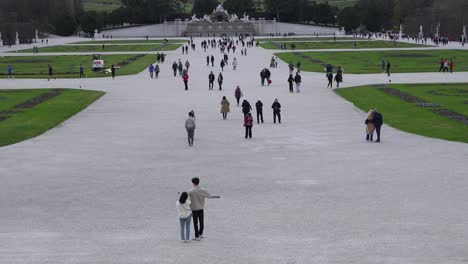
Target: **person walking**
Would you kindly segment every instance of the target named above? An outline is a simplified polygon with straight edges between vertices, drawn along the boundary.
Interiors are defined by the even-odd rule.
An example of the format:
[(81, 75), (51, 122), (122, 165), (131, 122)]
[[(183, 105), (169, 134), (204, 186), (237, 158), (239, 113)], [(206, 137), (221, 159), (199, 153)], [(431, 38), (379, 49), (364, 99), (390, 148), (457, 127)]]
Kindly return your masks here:
[(251, 113), (250, 112), (246, 114), (244, 118), (245, 136), (246, 140), (248, 138), (252, 138), (252, 134), (253, 120)]
[(80, 73), (79, 78), (81, 79), (83, 77), (87, 77), (84, 72), (84, 68), (81, 63), (79, 69)]
[(185, 126), (188, 136), (188, 142), (189, 146), (193, 146), (194, 136), (194, 134), (196, 127), (195, 119), (193, 111), (189, 112), (189, 117), (186, 119)]
[(261, 123), (264, 123), (263, 114), (263, 104), (260, 98), (258, 98), (258, 100), (255, 105), (256, 106), (257, 118), (257, 123), (259, 124), (261, 120)]
[(8, 79), (12, 79), (14, 80), (15, 78), (13, 74), (13, 69), (11, 65), (8, 65), (7, 67)]
[(339, 85), (342, 81), (343, 83), (343, 71), (341, 67), (338, 67), (337, 72), (335, 76), (335, 81), (337, 85), (337, 88), (339, 88)]
[(192, 215), (191, 208), (190, 210), (191, 202), (187, 192), (182, 192), (180, 195), (179, 199), (176, 203), (176, 206), (178, 214), (179, 219), (180, 227), (181, 242), (186, 243), (190, 242), (190, 226)]
[(220, 72), (218, 76), (217, 80), (219, 87), (219, 91), (223, 90), (222, 89), (223, 80), (224, 78), (221, 72)]
[(453, 73), (454, 63), (453, 64), (453, 59), (451, 58), (449, 63), (449, 67), (450, 73)]
[(388, 60), (387, 63), (386, 67), (386, 71), (388, 78), (390, 76), (390, 72), (391, 66), (390, 60)]
[(153, 79), (154, 77), (154, 72), (155, 68), (153, 64), (150, 64), (149, 68), (148, 69), (150, 74), (150, 78)]
[(445, 60), (442, 58), (440, 61), (440, 65), (439, 72), (441, 72), (444, 68)]
[(213, 68), (214, 66), (214, 61), (215, 59), (213, 55), (211, 55), (211, 64)]
[(296, 74), (294, 78), (294, 81), (296, 85), (296, 92), (298, 93), (302, 92), (301, 91), (300, 87), (301, 88), (302, 79), (300, 75), (299, 76), (299, 72), (296, 72)]
[(293, 73), (289, 74), (288, 80), (287, 80), (289, 85), (289, 89), (290, 93), (293, 93), (293, 86), (294, 78), (292, 74)]
[(208, 77), (209, 81), (209, 90), (213, 90), (215, 77), (214, 73), (211, 71)]
[(177, 76), (177, 72), (178, 66), (176, 61), (174, 61), (172, 65), (173, 73), (175, 78)]
[(293, 61), (291, 61), (288, 66), (289, 68), (290, 75), (291, 74), (293, 74), (294, 70), (294, 64), (291, 62)]
[(225, 63), (225, 62), (226, 61), (222, 60), (221, 59), (220, 66), (222, 70), (223, 71), (224, 71)]
[(247, 100), (246, 97), (243, 101), (242, 106), (242, 111), (245, 117), (248, 113), (250, 113), (252, 109), (252, 108), (250, 104)]
[(156, 80), (159, 76), (160, 70), (159, 64), (156, 64), (154, 71), (155, 75)]
[(235, 71), (237, 70), (237, 60), (238, 59), (234, 58), (232, 64), (234, 72)]
[(221, 102), (221, 109), (220, 113), (221, 112), (223, 116), (223, 120), (226, 120), (227, 118), (227, 113), (231, 112), (230, 111), (230, 104), (226, 97), (224, 95)]
[(235, 97), (237, 102), (237, 106), (239, 107), (240, 99), (243, 95), (241, 90), (239, 86), (237, 86), (237, 88), (235, 90)]
[(278, 101), (278, 99), (275, 99), (274, 103), (272, 104), (273, 114), (273, 119), (275, 124), (276, 122), (276, 118), (278, 118), (278, 121), (281, 125), (281, 113), (280, 115), (281, 109), (281, 105)]
[(384, 59), (382, 59), (381, 62), (381, 67), (382, 73), (384, 73), (386, 68), (386, 63)]
[(373, 117), (373, 109), (371, 109), (368, 113), (365, 121), (366, 127), (366, 141), (371, 142), (373, 141), (373, 134), (375, 130), (375, 126), (373, 122), (372, 123)]
[(204, 238), (203, 234), (204, 230), (204, 219), (205, 199), (218, 199), (222, 197), (218, 196), (212, 195), (209, 192), (199, 187), (200, 182), (199, 178), (192, 178), (193, 188), (187, 192), (191, 201), (190, 209), (191, 207), (193, 220), (195, 237), (193, 240), (198, 241), (202, 238)]
[(112, 79), (115, 79), (116, 75), (116, 68), (114, 64), (113, 65), (112, 63), (111, 68)]
[(54, 75), (54, 71), (52, 67), (50, 66), (52, 65), (48, 65), (48, 73), (49, 76), (48, 79), (49, 82), (51, 78), (54, 78), (56, 81), (56, 77)]
[(266, 79), (265, 74), (265, 70), (263, 69), (260, 73), (261, 82), (261, 86), (264, 86), (265, 80)]
[(190, 66), (190, 64), (188, 60), (186, 60), (185, 65), (185, 67), (188, 73)]
[(209, 54), (206, 58), (207, 67), (208, 65), (209, 67), (210, 58)]
[(297, 64), (297, 72), (299, 72), (300, 74), (301, 70), (301, 61), (298, 61)]
[(372, 110), (373, 114), (372, 123), (374, 124), (376, 133), (377, 135), (377, 140), (374, 142), (380, 142), (381, 128), (381, 127), (383, 124), (383, 117), (381, 113), (377, 112), (377, 110), (375, 109)]
[(188, 84), (189, 76), (187, 72), (184, 72), (183, 76), (182, 77), (185, 87), (185, 90), (188, 90)]
[(333, 73), (331, 72), (327, 72), (327, 76), (328, 82), (327, 88), (332, 88), (333, 86)]
[(178, 68), (179, 74), (180, 77), (181, 75), (182, 77), (184, 68), (182, 63), (179, 58)]

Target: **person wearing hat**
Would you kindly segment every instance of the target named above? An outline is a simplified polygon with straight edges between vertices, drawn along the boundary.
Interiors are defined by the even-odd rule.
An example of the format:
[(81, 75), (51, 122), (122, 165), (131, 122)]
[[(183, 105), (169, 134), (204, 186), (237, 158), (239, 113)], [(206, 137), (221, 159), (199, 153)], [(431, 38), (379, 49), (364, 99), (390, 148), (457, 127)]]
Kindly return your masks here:
[(261, 120), (261, 123), (264, 123), (263, 116), (263, 104), (260, 98), (258, 98), (258, 100), (255, 105), (256, 106), (257, 118), (257, 123), (259, 124)]
[(372, 110), (373, 114), (372, 123), (374, 124), (376, 133), (377, 135), (377, 140), (374, 142), (380, 142), (380, 137), (381, 127), (383, 124), (383, 118), (382, 114), (380, 114), (375, 108), (373, 109)]
[(276, 118), (278, 118), (278, 121), (281, 125), (281, 113), (280, 115), (281, 109), (281, 105), (278, 101), (278, 99), (275, 99), (274, 103), (272, 105), (274, 119), (274, 123), (276, 123)]
[(194, 132), (196, 128), (194, 111), (193, 110), (188, 113), (189, 117), (186, 119), (185, 126), (188, 136), (188, 142), (189, 146), (193, 146), (194, 136)]

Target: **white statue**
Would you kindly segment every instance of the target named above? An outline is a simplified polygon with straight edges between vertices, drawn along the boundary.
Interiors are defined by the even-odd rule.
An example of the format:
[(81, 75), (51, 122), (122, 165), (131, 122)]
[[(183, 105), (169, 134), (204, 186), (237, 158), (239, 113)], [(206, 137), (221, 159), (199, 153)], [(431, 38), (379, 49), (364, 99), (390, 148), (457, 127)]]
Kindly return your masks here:
[(231, 16), (229, 20), (229, 22), (237, 22), (239, 19), (237, 15), (235, 14), (231, 15)]
[(440, 37), (440, 23), (438, 23), (438, 25), (436, 27), (436, 37)]
[(39, 38), (39, 34), (37, 28), (35, 31), (35, 39), (36, 43)]
[(17, 31), (16, 34), (15, 44), (18, 45), (20, 44), (19, 35), (19, 34)]
[(399, 35), (399, 39), (402, 39), (403, 37), (403, 26), (404, 25), (400, 24)]
[(196, 22), (200, 21), (201, 20), (197, 18), (195, 13), (194, 15), (193, 13), (192, 19), (191, 17), (191, 21)]
[(3, 46), (3, 43), (1, 31), (0, 33), (0, 47)]
[(95, 29), (93, 37), (95, 39), (99, 38), (98, 30), (96, 29)]
[(214, 11), (215, 12), (225, 12), (225, 10), (221, 4), (219, 4)]
[(241, 20), (244, 22), (249, 22), (250, 20), (249, 16), (248, 15), (247, 16), (245, 12), (243, 15), (243, 18)]
[(420, 27), (419, 38), (423, 39), (422, 38), (424, 37), (423, 30), (423, 26), (421, 23)]
[(212, 22), (210, 16), (209, 16), (205, 14), (202, 20), (206, 22)]

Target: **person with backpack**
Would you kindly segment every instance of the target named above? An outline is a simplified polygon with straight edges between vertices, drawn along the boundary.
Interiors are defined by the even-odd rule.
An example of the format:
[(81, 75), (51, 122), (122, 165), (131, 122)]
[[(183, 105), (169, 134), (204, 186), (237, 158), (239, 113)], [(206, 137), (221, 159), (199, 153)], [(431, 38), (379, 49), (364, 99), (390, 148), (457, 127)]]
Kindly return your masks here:
[(252, 134), (253, 120), (251, 113), (250, 112), (246, 114), (244, 118), (245, 136), (246, 140), (248, 138), (252, 138)]
[[(48, 73), (49, 76), (48, 79), (49, 82), (51, 78), (54, 78), (56, 81), (56, 77), (54, 75), (54, 71), (52, 67), (50, 66), (52, 65), (48, 65)], [(114, 74), (112, 78), (114, 79)]]
[(223, 120), (226, 120), (227, 118), (227, 113), (231, 112), (230, 111), (230, 104), (226, 97), (224, 95), (221, 102), (221, 109), (220, 113), (221, 112), (223, 116)]
[(260, 98), (258, 98), (258, 100), (255, 105), (256, 106), (257, 118), (257, 123), (259, 124), (261, 120), (261, 123), (264, 123), (263, 114), (263, 104)]
[(185, 90), (188, 90), (188, 84), (189, 76), (187, 72), (184, 72), (182, 76), (183, 82), (184, 82)]
[(187, 59), (185, 63), (185, 67), (188, 73), (190, 65), (190, 64), (188, 60)]
[(116, 68), (114, 64), (112, 64), (111, 67), (111, 71), (112, 79), (115, 79), (116, 75)]
[(215, 77), (214, 73), (211, 71), (208, 77), (209, 81), (209, 90), (213, 90)]
[(191, 202), (187, 192), (182, 192), (182, 195), (181, 193), (179, 199), (176, 203), (176, 206), (178, 214), (180, 226), (181, 242), (186, 243), (190, 242), (190, 225), (192, 216), (192, 212), (190, 208), (191, 204)]
[(235, 90), (235, 97), (237, 102), (237, 106), (239, 107), (240, 99), (243, 95), (241, 90), (239, 86), (237, 86), (237, 88)]
[(377, 140), (374, 142), (380, 142), (381, 128), (381, 127), (383, 124), (383, 118), (381, 113), (377, 112), (377, 110), (375, 109), (372, 110), (373, 114), (372, 123), (374, 124), (376, 133), (377, 135)]
[(222, 60), (221, 59), (220, 66), (222, 70), (223, 71), (224, 71), (225, 63), (225, 62), (226, 61)]
[(80, 76), (79, 78), (81, 79), (83, 77), (87, 77), (84, 72), (84, 66), (83, 68), (82, 64), (80, 64), (80, 68), (79, 69), (80, 73), (79, 77)]
[(186, 119), (185, 126), (188, 136), (188, 142), (189, 146), (193, 146), (194, 138), (194, 133), (196, 128), (194, 112), (192, 111), (190, 112), (189, 113), (189, 117)]
[(327, 72), (327, 76), (328, 82), (327, 88), (333, 88), (333, 73), (331, 72)]
[(204, 230), (204, 217), (205, 201), (208, 197), (208, 199), (218, 199), (222, 197), (213, 195), (212, 195), (207, 191), (199, 187), (199, 182), (200, 182), (199, 178), (192, 178), (193, 188), (187, 192), (191, 201), (191, 208), (194, 227), (195, 238), (192, 240), (198, 241), (202, 238), (204, 238), (203, 234)]
[(296, 92), (298, 93), (302, 92), (301, 91), (300, 87), (301, 89), (302, 78), (299, 74), (299, 72), (296, 72), (296, 74), (294, 78), (294, 81), (296, 85)]
[(224, 78), (221, 72), (220, 72), (218, 76), (217, 80), (219, 87), (219, 91), (223, 90), (222, 89), (223, 80)]
[(281, 105), (278, 101), (278, 99), (275, 99), (274, 103), (272, 104), (273, 114), (273, 118), (275, 124), (276, 122), (276, 118), (278, 118), (278, 121), (280, 125), (281, 123), (281, 113), (280, 115), (281, 109)]

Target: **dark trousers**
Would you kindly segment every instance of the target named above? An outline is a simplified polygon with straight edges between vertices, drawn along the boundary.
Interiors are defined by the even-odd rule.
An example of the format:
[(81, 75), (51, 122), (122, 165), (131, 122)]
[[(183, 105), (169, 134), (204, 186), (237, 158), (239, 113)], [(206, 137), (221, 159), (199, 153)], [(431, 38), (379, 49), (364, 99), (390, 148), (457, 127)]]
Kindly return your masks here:
[(293, 83), (291, 82), (289, 82), (289, 90), (292, 94), (293, 90)]
[(214, 82), (210, 81), (209, 84), (209, 90), (212, 90), (214, 85)]
[(377, 140), (375, 141), (380, 142), (380, 138), (381, 126), (376, 126), (375, 129), (376, 127)]
[(274, 118), (274, 123), (276, 123), (276, 119), (278, 116), (278, 122), (281, 123), (281, 116), (280, 112), (273, 111), (275, 112), (273, 112)]
[(188, 90), (188, 81), (184, 81), (185, 89), (186, 90)]
[(327, 86), (328, 89), (328, 87), (332, 88), (333, 84), (333, 80), (330, 80), (330, 78)]
[(252, 126), (245, 126), (245, 138), (252, 138)]
[(193, 213), (192, 214), (194, 227), (195, 237), (198, 238), (203, 234), (204, 228), (204, 211), (202, 210), (195, 210), (191, 212)]
[(240, 97), (236, 97), (237, 103), (237, 104), (239, 107)]
[(223, 117), (223, 119), (226, 119), (227, 117), (227, 113), (222, 113)]
[(263, 112), (261, 111), (257, 111), (257, 123), (260, 123), (260, 120), (263, 124), (264, 123), (263, 116)]
[(222, 82), (218, 82), (219, 86), (219, 89), (221, 92), (222, 88)]

